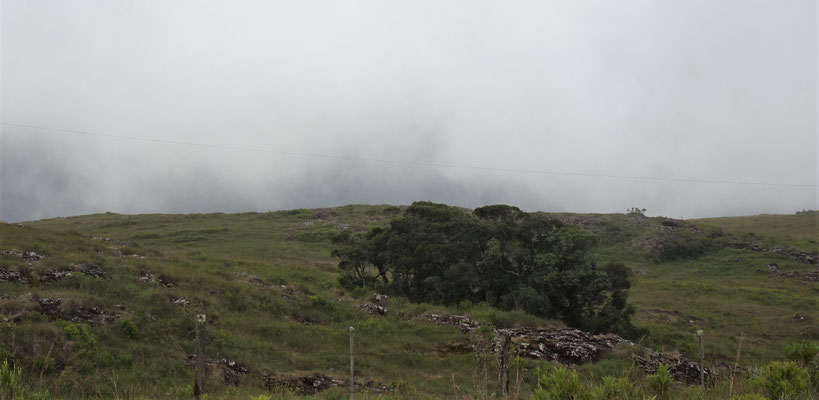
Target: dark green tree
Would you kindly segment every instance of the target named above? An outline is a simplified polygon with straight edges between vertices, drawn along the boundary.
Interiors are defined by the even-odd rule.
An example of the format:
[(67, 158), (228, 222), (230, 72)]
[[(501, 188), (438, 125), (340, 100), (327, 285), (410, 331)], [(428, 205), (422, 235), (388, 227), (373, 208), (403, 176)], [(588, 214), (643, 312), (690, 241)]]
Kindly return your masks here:
[(538, 316), (562, 319), (570, 325), (597, 332), (611, 331), (627, 335), (631, 329), (630, 317), (634, 311), (626, 302), (630, 281), (630, 271), (623, 264), (611, 264), (599, 269), (590, 259), (591, 252), (598, 242), (595, 236), (539, 214), (528, 214), (513, 206), (497, 205), (478, 208), (471, 214), (459, 208), (428, 202), (415, 202), (385, 228), (376, 228), (363, 235), (344, 233), (335, 238), (336, 248), (332, 254), (340, 258), (341, 284), (348, 288), (359, 286), (373, 287), (406, 297), (412, 301), (454, 304), (467, 300), (474, 303), (485, 302), (500, 308), (522, 310)]

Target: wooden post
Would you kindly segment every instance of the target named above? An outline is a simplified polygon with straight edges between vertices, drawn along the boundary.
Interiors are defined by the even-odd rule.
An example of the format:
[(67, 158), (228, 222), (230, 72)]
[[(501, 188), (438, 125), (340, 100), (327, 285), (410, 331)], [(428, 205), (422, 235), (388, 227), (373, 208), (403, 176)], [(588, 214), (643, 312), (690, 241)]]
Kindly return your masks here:
[(497, 400), (504, 400), (508, 391), (509, 378), (508, 373), (508, 356), (511, 338), (509, 333), (505, 332), (501, 332), (501, 341), (498, 355), (499, 369), (499, 373), (497, 395)]
[(745, 337), (744, 331), (741, 336), (740, 336), (735, 364), (731, 370), (730, 383), (729, 390), (729, 394), (728, 398), (733, 400), (733, 391), (735, 372), (739, 366), (739, 360), (740, 358), (742, 345)]
[(195, 382), (193, 390), (195, 399), (199, 399), (201, 395), (205, 393), (205, 367), (206, 363), (205, 358), (205, 328), (206, 316), (202, 314), (197, 315), (196, 328), (196, 339), (197, 353), (195, 377)]
[(697, 335), (699, 339), (700, 353), (700, 375), (701, 385), (704, 389), (705, 384), (704, 379), (704, 352), (703, 337), (704, 331), (702, 330), (698, 330)]
[(354, 376), (355, 378), (354, 365), (354, 329), (351, 325), (349, 328), (349, 345), (350, 367), (350, 400), (354, 400), (355, 387)]

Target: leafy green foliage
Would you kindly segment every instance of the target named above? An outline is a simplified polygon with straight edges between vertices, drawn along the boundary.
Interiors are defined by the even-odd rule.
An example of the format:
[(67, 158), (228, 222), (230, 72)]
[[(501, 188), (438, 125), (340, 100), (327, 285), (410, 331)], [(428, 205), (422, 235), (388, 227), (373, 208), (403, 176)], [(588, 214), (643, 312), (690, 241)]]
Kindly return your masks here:
[(134, 322), (129, 319), (121, 319), (118, 323), (119, 330), (128, 337), (132, 339), (137, 339), (139, 336), (139, 330), (137, 326)]
[(550, 366), (543, 370), (538, 370), (538, 384), (532, 400), (584, 400), (588, 398), (585, 388), (577, 372), (568, 369), (560, 366)]
[(660, 364), (654, 374), (648, 376), (647, 379), (652, 389), (656, 394), (659, 400), (667, 400), (670, 398), (672, 382), (672, 378), (669, 372), (669, 365), (665, 364)]
[(627, 378), (621, 377), (605, 376), (601, 385), (598, 385), (592, 388), (591, 395), (592, 400), (629, 400), (633, 394), (633, 390), (631, 382)]
[(809, 366), (814, 360), (819, 352), (819, 347), (816, 343), (803, 341), (799, 341), (790, 344), (783, 347), (783, 352), (788, 359), (796, 362), (803, 366)]
[(689, 233), (683, 233), (675, 230), (674, 232), (662, 234), (657, 239), (652, 254), (657, 261), (668, 261), (680, 259), (692, 259), (700, 256), (704, 254), (715, 247), (714, 241), (710, 238)]
[(8, 362), (8, 360), (4, 360), (2, 364), (0, 364), (0, 391), (5, 396), (11, 399), (15, 398), (15, 393), (19, 393), (21, 386), (22, 373), (21, 368), (13, 365)]
[(93, 350), (97, 344), (97, 338), (91, 331), (89, 326), (85, 324), (67, 323), (62, 323), (64, 333), (70, 340), (74, 342), (77, 348), (81, 350)]
[(768, 398), (782, 400), (790, 400), (805, 399), (809, 389), (809, 374), (795, 362), (791, 361), (784, 362), (773, 362), (766, 366), (760, 375), (753, 380), (754, 384), (759, 387)]
[(339, 266), (342, 272), (340, 283), (349, 289), (362, 286), (389, 291), (412, 301), (446, 304), (468, 304), (484, 302), (505, 310), (521, 310), (542, 317), (559, 318), (571, 325), (595, 332), (614, 332), (626, 335), (634, 333), (629, 319), (635, 310), (626, 302), (631, 276), (630, 270), (622, 264), (612, 264), (600, 268), (590, 261), (589, 254), (597, 243), (597, 237), (570, 227), (541, 215), (524, 213), (516, 207), (497, 205), (477, 208), (472, 216), (455, 207), (425, 202), (416, 202), (406, 209), (402, 217), (393, 219), (388, 228), (375, 228), (361, 236), (345, 232), (335, 238), (336, 249), (331, 253), (340, 259)]

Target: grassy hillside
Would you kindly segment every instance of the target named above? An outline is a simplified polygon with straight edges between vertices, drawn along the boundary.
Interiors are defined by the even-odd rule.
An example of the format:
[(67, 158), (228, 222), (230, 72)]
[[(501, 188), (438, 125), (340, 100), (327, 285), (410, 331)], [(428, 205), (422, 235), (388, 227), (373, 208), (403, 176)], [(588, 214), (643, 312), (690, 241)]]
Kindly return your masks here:
[(805, 211), (792, 215), (770, 215), (766, 214), (746, 217), (735, 217), (713, 218), (694, 220), (692, 222), (714, 227), (736, 234), (771, 243), (798, 248), (809, 251), (819, 251), (819, 211)]
[[(190, 398), (195, 315), (208, 314), (207, 358), (214, 360), (214, 373), (207, 385), (211, 397), (244, 398), (251, 394), (282, 393), (282, 384), (315, 373), (342, 380), (347, 376), (348, 326), (356, 327), (356, 373), (374, 396), (389, 393), (401, 398), (449, 397), (476, 387), (476, 355), (455, 349), (468, 347), (467, 335), (455, 327), (430, 324), (423, 317), (431, 313), (460, 314), (500, 326), (560, 326), (519, 312), (502, 312), (481, 304), (447, 308), (393, 298), (377, 303), (387, 308), (386, 315), (372, 315), (360, 306), (376, 303), (371, 292), (344, 292), (337, 283), (337, 261), (330, 257), (332, 236), (343, 230), (362, 231), (387, 223), (401, 208), (388, 206), (348, 206), (329, 209), (233, 214), (155, 215), (102, 214), (0, 225), (0, 250), (17, 250), (0, 256), (0, 316), (6, 321), (0, 329), (0, 355), (23, 367), (26, 385), (65, 398)], [(621, 261), (637, 272), (629, 300), (637, 307), (636, 323), (651, 332), (639, 342), (658, 350), (679, 352), (694, 359), (700, 357), (692, 331), (704, 329), (708, 365), (733, 362), (740, 335), (745, 334), (741, 363), (752, 367), (779, 358), (781, 345), (797, 340), (819, 341), (819, 282), (811, 279), (817, 267), (784, 254), (745, 248), (750, 242), (816, 252), (816, 213), (679, 221), (628, 214), (595, 215), (557, 214), (549, 215), (601, 236), (601, 244), (595, 255), (598, 262)], [(616, 351), (602, 360), (578, 368), (585, 377), (622, 373), (631, 364), (627, 354)], [(539, 360), (520, 359), (521, 393), (530, 394)], [(323, 397), (340, 396), (338, 389), (319, 393)], [(226, 368), (227, 361), (236, 361), (242, 368)]]

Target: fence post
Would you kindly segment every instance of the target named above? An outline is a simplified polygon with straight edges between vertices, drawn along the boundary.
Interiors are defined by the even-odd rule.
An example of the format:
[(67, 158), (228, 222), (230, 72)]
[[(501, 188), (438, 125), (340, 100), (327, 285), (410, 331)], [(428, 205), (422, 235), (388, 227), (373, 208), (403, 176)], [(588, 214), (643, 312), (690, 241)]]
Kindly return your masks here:
[(350, 400), (354, 400), (355, 387), (354, 376), (355, 378), (354, 365), (354, 329), (351, 325), (349, 328), (349, 345), (350, 367)]
[(508, 356), (511, 338), (509, 333), (501, 331), (501, 342), (498, 355), (499, 369), (499, 374), (497, 394), (497, 399), (501, 400), (505, 399), (508, 388), (509, 381), (508, 370)]
[(738, 347), (736, 359), (734, 365), (731, 369), (730, 383), (729, 390), (729, 399), (733, 399), (733, 391), (735, 372), (738, 369), (742, 346), (745, 337), (745, 333), (744, 331), (740, 337)]
[(205, 328), (206, 314), (198, 314), (196, 322), (196, 341), (197, 353), (195, 377), (195, 382), (193, 390), (194, 398), (198, 400), (205, 391), (205, 364), (206, 366), (205, 357)]
[(704, 347), (703, 342), (704, 330), (698, 330), (697, 335), (699, 339), (700, 355), (700, 375), (701, 385), (704, 389), (705, 384), (704, 379)]

